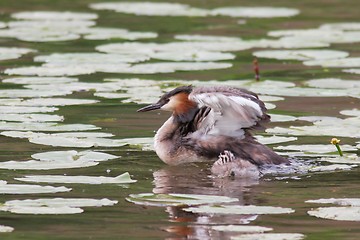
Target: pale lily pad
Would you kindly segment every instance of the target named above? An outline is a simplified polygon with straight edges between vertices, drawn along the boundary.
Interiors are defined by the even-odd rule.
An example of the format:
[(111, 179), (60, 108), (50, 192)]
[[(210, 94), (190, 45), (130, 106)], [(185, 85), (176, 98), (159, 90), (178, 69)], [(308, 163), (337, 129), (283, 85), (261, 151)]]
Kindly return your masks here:
[[(321, 144), (312, 144), (314, 145), (307, 144), (304, 144), (300, 145), (296, 145), (278, 146), (273, 149), (282, 150), (295, 151), (299, 151), (315, 153), (326, 153), (337, 152), (337, 151), (336, 147), (331, 144), (325, 144), (327, 145)], [(358, 149), (354, 147), (349, 145), (341, 145), (341, 149), (344, 151), (355, 151)]]
[(82, 161), (105, 161), (118, 158), (118, 156), (101, 152), (90, 151), (88, 150), (79, 152), (74, 150), (69, 150), (71, 151), (54, 151), (39, 153), (31, 155), (32, 158), (37, 159), (41, 161), (68, 161), (70, 162), (79, 160)]
[(81, 67), (68, 65), (70, 66), (55, 66), (51, 67), (47, 66), (33, 66), (27, 67), (13, 68), (9, 68), (4, 71), (5, 74), (12, 75), (37, 76), (72, 76), (84, 74), (91, 74), (95, 72), (95, 70), (90, 68), (86, 68), (82, 66)]
[(295, 121), (299, 118), (292, 116), (286, 115), (274, 114), (270, 114), (271, 118), (271, 121), (274, 122), (284, 122)]
[(235, 202), (239, 200), (236, 198), (232, 198), (224, 196), (201, 195), (191, 194), (174, 194), (176, 193), (164, 194), (143, 193), (139, 194), (130, 194), (126, 200), (133, 203), (141, 205), (154, 206), (178, 206), (197, 205), (213, 203), (224, 203)]
[(327, 88), (340, 89), (338, 88), (348, 89), (359, 88), (360, 90), (360, 81), (356, 80), (346, 80), (334, 78), (327, 78), (323, 79), (315, 79), (306, 81), (306, 84), (311, 87), (322, 88)]
[(188, 35), (182, 34), (180, 35), (175, 35), (174, 38), (179, 40), (190, 41), (209, 42), (225, 42), (229, 43), (241, 41), (242, 40), (241, 38), (233, 37), (218, 36), (204, 35)]
[(5, 130), (26, 131), (48, 131), (52, 132), (73, 131), (78, 131), (95, 130), (100, 128), (93, 125), (87, 124), (58, 124), (50, 122), (42, 122), (44, 123), (38, 122), (2, 122), (4, 121), (0, 122), (0, 130)]
[(52, 199), (36, 199), (14, 200), (5, 202), (5, 204), (0, 207), (0, 210), (4, 211), (8, 211), (13, 213), (24, 214), (71, 214), (80, 213), (84, 211), (79, 207), (92, 207), (111, 206), (117, 203), (119, 201), (115, 201), (104, 198), (104, 199), (73, 198), (54, 198)]
[(278, 207), (266, 206), (259, 206), (249, 205), (245, 206), (233, 205), (216, 205), (212, 206), (206, 205), (202, 206), (186, 208), (182, 210), (189, 212), (207, 214), (287, 214), (295, 212), (293, 209), (289, 208)]
[(178, 61), (212, 61), (227, 60), (231, 60), (235, 58), (235, 55), (229, 53), (200, 51), (182, 51), (172, 52), (168, 51), (170, 52), (157, 52), (150, 54), (151, 58), (163, 60)]
[(60, 122), (64, 120), (64, 116), (45, 114), (27, 114), (21, 113), (23, 114), (0, 114), (0, 121), (7, 121), (26, 122)]
[(234, 6), (230, 7), (226, 7), (214, 9), (211, 12), (212, 15), (220, 15), (234, 17), (260, 18), (264, 18), (285, 17), (289, 17), (294, 16), (299, 14), (301, 12), (297, 9), (289, 8), (263, 7), (239, 7)]
[(96, 22), (92, 20), (71, 20), (67, 19), (47, 20), (45, 21), (41, 19), (34, 19), (30, 20), (11, 21), (7, 23), (10, 29), (16, 30), (21, 33), (28, 32), (30, 33), (31, 31), (36, 32), (51, 31), (55, 30), (56, 31), (65, 31), (76, 32), (87, 29), (92, 26), (96, 25)]
[(23, 55), (31, 52), (35, 52), (37, 51), (33, 49), (21, 48), (12, 48), (0, 47), (0, 61), (3, 60), (7, 60), (19, 58)]
[(207, 16), (209, 13), (209, 11), (204, 9), (194, 8), (190, 7), (189, 5), (176, 3), (158, 2), (109, 2), (109, 3), (106, 2), (102, 3), (96, 3), (90, 4), (90, 8), (98, 10), (109, 10), (118, 12), (138, 15), (153, 16), (191, 16), (195, 17), (200, 16)]
[(41, 170), (62, 169), (79, 168), (95, 166), (99, 164), (99, 162), (91, 161), (78, 160), (70, 162), (70, 161), (59, 162), (55, 161), (45, 161), (30, 160), (26, 161), (10, 161), (0, 162), (0, 169), (22, 170)]
[(353, 109), (351, 110), (343, 110), (339, 112), (343, 115), (350, 116), (360, 117), (360, 110), (358, 109)]
[(2, 112), (4, 114), (15, 114), (34, 113), (38, 113), (53, 112), (58, 110), (58, 108), (54, 107), (42, 107), (24, 106), (0, 106), (0, 112)]
[[(55, 26), (54, 28), (20, 28), (4, 29), (0, 29), (0, 33), (2, 37), (15, 38), (19, 40), (33, 42), (45, 42), (60, 41), (64, 41), (75, 40), (80, 38), (80, 34), (72, 33), (64, 29), (57, 30)], [(71, 22), (68, 23), (71, 24)]]
[(6, 182), (0, 184), (0, 194), (29, 194), (48, 193), (67, 192), (71, 191), (71, 188), (67, 188), (63, 186), (59, 187), (47, 186), (34, 185), (24, 184), (7, 184)]
[(62, 96), (66, 95), (71, 94), (71, 91), (58, 89), (52, 89), (50, 92), (49, 90), (45, 91), (39, 90), (41, 91), (36, 91), (29, 89), (1, 89), (0, 92), (0, 98), (32, 98), (45, 97)]
[(305, 238), (305, 235), (298, 233), (260, 233), (258, 234), (248, 234), (232, 237), (231, 236), (231, 240), (301, 240)]
[(15, 229), (12, 227), (8, 226), (0, 225), (0, 232), (11, 232)]
[[(323, 157), (319, 160), (333, 163), (337, 163), (342, 164), (340, 163), (353, 164), (360, 164), (360, 157), (359, 157), (355, 154), (346, 154), (343, 156), (331, 156)], [(342, 149), (342, 144), (341, 147)]]
[(37, 62), (43, 62), (55, 64), (70, 64), (77, 65), (88, 64), (86, 65), (95, 64), (112, 64), (131, 63), (135, 63), (144, 61), (149, 60), (149, 57), (138, 55), (111, 54), (99, 53), (54, 53), (50, 55), (35, 56), (34, 61)]
[(15, 178), (16, 180), (28, 182), (39, 182), (56, 183), (87, 184), (124, 184), (133, 183), (137, 181), (132, 179), (131, 178), (128, 172), (125, 173), (120, 175), (116, 177), (94, 176), (79, 176), (57, 175), (32, 175), (26, 176), (22, 178)]
[(320, 29), (333, 30), (353, 31), (357, 31), (360, 30), (360, 23), (358, 22), (340, 22), (338, 23), (331, 23), (323, 24), (319, 27)]
[(317, 208), (313, 210), (308, 211), (308, 214), (319, 218), (336, 220), (343, 221), (360, 221), (360, 207), (320, 207), (322, 208)]
[(55, 84), (64, 83), (62, 84), (66, 83), (77, 82), (78, 80), (77, 78), (59, 77), (22, 77), (18, 78), (8, 78), (1, 81), (5, 83), (24, 84), (41, 84), (39, 85), (47, 84), (52, 84), (57, 83)]
[(311, 203), (328, 204), (333, 204), (349, 206), (360, 207), (360, 199), (358, 198), (328, 198), (330, 199), (326, 199), (308, 200), (304, 202)]
[(111, 28), (91, 27), (93, 28), (84, 29), (86, 30), (80, 32), (84, 35), (84, 39), (92, 40), (96, 40), (117, 39), (123, 39), (130, 40), (145, 39), (154, 38), (158, 37), (158, 34), (154, 32), (136, 32), (130, 31), (126, 29)]
[(55, 20), (53, 21), (60, 20), (88, 20), (97, 19), (97, 14), (91, 13), (66, 12), (46, 11), (29, 11), (27, 12), (22, 12), (14, 13), (10, 16), (17, 19), (39, 20)]
[[(346, 58), (338, 59), (316, 60), (307, 61), (303, 62), (303, 63), (308, 66), (317, 66), (319, 65), (323, 67), (336, 68), (345, 68), (360, 67), (360, 57), (350, 57)], [(360, 36), (359, 34), (359, 38), (360, 40)]]
[(259, 58), (267, 58), (283, 60), (299, 60), (304, 61), (308, 60), (327, 59), (335, 59), (348, 57), (349, 53), (343, 51), (331, 50), (267, 50), (265, 51), (257, 51), (253, 53), (253, 55)]
[(253, 233), (260, 233), (274, 230), (271, 228), (258, 226), (240, 225), (216, 225), (218, 226), (213, 226), (211, 227), (212, 229), (217, 231), (232, 232)]
[(347, 69), (341, 70), (344, 72), (356, 74), (360, 74), (360, 69), (354, 69), (356, 68), (352, 69)]
[(355, 165), (337, 164), (331, 164), (333, 165), (319, 166), (313, 167), (308, 170), (311, 172), (321, 172), (334, 171), (351, 170)]
[(59, 98), (33, 98), (31, 99), (26, 99), (28, 100), (20, 99), (0, 99), (0, 105), (22, 106), (61, 106), (76, 105), (89, 104), (93, 104), (98, 102), (100, 102), (96, 100), (84, 99), (79, 99)]
[(257, 135), (255, 136), (258, 141), (263, 144), (274, 144), (286, 142), (295, 141), (297, 140), (297, 137), (291, 137), (275, 136), (265, 136)]

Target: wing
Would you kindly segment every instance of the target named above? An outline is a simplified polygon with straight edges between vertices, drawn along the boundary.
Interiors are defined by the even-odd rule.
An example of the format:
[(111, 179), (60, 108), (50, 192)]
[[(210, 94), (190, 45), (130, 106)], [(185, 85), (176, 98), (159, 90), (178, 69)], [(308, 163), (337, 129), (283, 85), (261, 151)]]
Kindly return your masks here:
[(193, 90), (189, 97), (190, 100), (196, 102), (199, 108), (211, 109), (203, 112), (207, 114), (198, 119), (196, 130), (194, 134), (231, 136), (232, 137), (245, 138), (246, 130), (251, 129), (257, 129), (262, 127), (262, 123), (269, 121), (270, 117), (265, 113), (266, 109), (264, 103), (258, 98), (256, 94), (244, 89), (228, 87), (201, 87)]

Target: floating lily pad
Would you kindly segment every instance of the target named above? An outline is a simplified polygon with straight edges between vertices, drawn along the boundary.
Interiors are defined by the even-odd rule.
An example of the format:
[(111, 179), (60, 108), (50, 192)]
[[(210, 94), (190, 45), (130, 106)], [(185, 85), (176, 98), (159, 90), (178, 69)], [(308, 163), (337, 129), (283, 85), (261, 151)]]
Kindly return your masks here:
[(360, 30), (360, 23), (358, 22), (342, 22), (338, 23), (331, 23), (323, 24), (319, 27), (320, 29), (333, 30), (337, 30), (352, 31), (356, 31)]
[(99, 164), (99, 162), (78, 160), (70, 162), (68, 161), (63, 162), (51, 161), (45, 161), (30, 160), (26, 161), (8, 161), (0, 162), (0, 169), (22, 170), (43, 170), (58, 169), (62, 169), (79, 168), (95, 166)]
[(59, 98), (33, 98), (31, 99), (26, 99), (28, 100), (20, 99), (0, 99), (0, 105), (22, 106), (61, 106), (76, 105), (89, 104), (93, 104), (98, 102), (100, 101), (95, 100), (83, 99), (79, 99)]
[(59, 77), (22, 77), (18, 78), (8, 78), (1, 81), (5, 83), (24, 84), (41, 84), (39, 85), (47, 84), (52, 84), (57, 83), (55, 84), (64, 83), (62, 84), (66, 83), (77, 82), (78, 80), (77, 78)]
[(235, 232), (252, 233), (260, 233), (274, 230), (272, 228), (257, 226), (239, 225), (216, 225), (218, 226), (213, 226), (211, 227), (212, 229), (218, 231), (231, 232)]
[(267, 58), (285, 60), (303, 60), (326, 59), (333, 59), (344, 58), (348, 56), (349, 55), (348, 53), (343, 51), (329, 50), (269, 50), (265, 51), (257, 51), (253, 53), (253, 55), (259, 58)]
[(317, 208), (313, 210), (308, 211), (309, 216), (314, 216), (319, 218), (336, 220), (343, 221), (360, 221), (360, 207), (320, 207), (322, 208)]
[(97, 152), (86, 150), (88, 151), (83, 151), (79, 152), (74, 150), (69, 150), (71, 151), (54, 151), (39, 153), (31, 155), (32, 158), (37, 159), (43, 161), (69, 161), (71, 162), (76, 160), (89, 161), (105, 161), (118, 158), (118, 156), (101, 152)]
[(313, 167), (308, 170), (311, 172), (321, 172), (334, 171), (351, 170), (354, 166), (355, 165), (338, 164), (331, 164), (333, 165), (319, 166)]
[(52, 132), (73, 131), (78, 131), (95, 130), (100, 128), (93, 125), (87, 124), (59, 124), (48, 122), (39, 123), (35, 122), (0, 122), (0, 130), (5, 130), (26, 131), (48, 131)]
[(21, 113), (23, 114), (0, 114), (0, 121), (6, 121), (25, 122), (60, 122), (64, 120), (64, 116), (45, 114), (27, 114)]
[(98, 10), (109, 10), (118, 12), (138, 15), (155, 16), (191, 16), (195, 17), (200, 16), (207, 16), (210, 12), (204, 9), (193, 8), (188, 5), (184, 4), (175, 3), (157, 2), (118, 2), (116, 3), (112, 2), (104, 3), (96, 3), (90, 4), (90, 8)]
[(276, 207), (268, 206), (259, 206), (249, 205), (245, 206), (233, 205), (213, 205), (215, 206), (203, 205), (205, 206), (192, 207), (183, 209), (184, 211), (196, 213), (211, 214), (284, 214), (293, 213), (294, 211), (293, 209), (289, 208)]
[(343, 115), (350, 116), (360, 117), (360, 110), (358, 109), (353, 109), (351, 110), (343, 110), (339, 112)]
[(329, 204), (333, 204), (349, 206), (353, 206), (360, 207), (360, 199), (358, 198), (328, 198), (330, 199), (326, 199), (308, 200), (304, 202), (310, 203)]
[(116, 177), (93, 176), (79, 176), (57, 175), (32, 175), (26, 176), (22, 178), (15, 178), (16, 180), (28, 182), (36, 182), (59, 183), (67, 183), (94, 184), (124, 184), (133, 183), (137, 181), (132, 179), (131, 178), (128, 172), (125, 173), (120, 175)]
[(67, 66), (55, 66), (51, 67), (47, 66), (33, 66), (27, 67), (13, 68), (9, 68), (4, 71), (5, 74), (11, 75), (36, 76), (72, 76), (86, 74), (90, 74), (95, 72), (95, 70), (93, 69), (88, 68), (75, 66), (69, 66), (71, 65)]
[(35, 52), (37, 51), (33, 49), (21, 48), (12, 48), (0, 47), (0, 61), (3, 60), (7, 60), (19, 58), (23, 55), (28, 53)]
[(340, 89), (338, 88), (348, 89), (359, 88), (360, 90), (360, 82), (356, 80), (347, 80), (332, 78), (326, 78), (324, 79), (315, 79), (307, 81), (306, 82), (307, 85), (311, 87), (322, 88), (327, 88)]
[(66, 95), (71, 94), (71, 91), (58, 89), (52, 89), (50, 92), (49, 90), (45, 91), (39, 90), (41, 91), (36, 91), (29, 89), (4, 89), (0, 90), (0, 98), (32, 98), (45, 97), (62, 96)]
[(239, 199), (222, 196), (203, 195), (189, 194), (162, 194), (144, 193), (139, 194), (130, 194), (126, 200), (133, 203), (141, 205), (154, 206), (178, 206), (197, 205), (213, 203), (224, 203), (235, 202)]
[[(343, 163), (350, 164), (360, 164), (360, 157), (359, 157), (355, 154), (346, 154), (343, 156), (333, 156), (323, 157), (319, 160), (334, 163), (339, 163), (339, 164)], [(342, 144), (341, 147), (342, 149)]]
[(158, 37), (158, 34), (154, 32), (136, 32), (130, 31), (126, 29), (111, 28), (91, 27), (93, 28), (84, 29), (86, 30), (80, 32), (83, 34), (84, 39), (92, 40), (96, 40), (117, 39), (123, 39), (130, 40), (145, 39), (154, 38)]
[[(319, 153), (324, 153), (337, 152), (337, 151), (336, 147), (331, 144), (325, 144), (327, 145), (321, 144), (315, 144), (311, 145), (305, 144), (301, 144), (303, 145), (295, 145), (279, 146), (275, 147), (275, 149), (280, 150), (300, 151), (306, 152)], [(349, 145), (341, 145), (341, 149), (344, 151), (355, 151), (358, 149), (354, 147)]]
[(15, 229), (12, 227), (8, 226), (0, 225), (0, 232), (11, 232)]
[(300, 12), (299, 10), (291, 8), (287, 8), (265, 7), (239, 7), (234, 6), (230, 7), (226, 7), (214, 9), (211, 12), (211, 14), (216, 15), (220, 15), (234, 17), (260, 18), (264, 18), (285, 17), (289, 17), (294, 16), (299, 14)]
[[(323, 67), (336, 68), (345, 68), (360, 67), (360, 58), (358, 57), (349, 57), (347, 58), (337, 59), (317, 60), (306, 61), (304, 62), (303, 63), (308, 66), (317, 66), (319, 65)], [(360, 33), (359, 36), (360, 38)]]
[(360, 69), (343, 69), (345, 70), (341, 70), (344, 72), (356, 74), (360, 74)]
[(46, 186), (35, 185), (23, 184), (7, 184), (6, 182), (2, 182), (0, 185), (0, 193), (3, 194), (32, 194), (45, 193), (49, 193), (66, 192), (71, 191), (71, 188), (67, 188), (62, 186), (60, 187)]
[(149, 60), (149, 57), (138, 55), (111, 54), (99, 53), (54, 53), (50, 55), (35, 56), (34, 61), (39, 62), (44, 62), (54, 64), (71, 64), (75, 65), (88, 64), (86, 65), (95, 64), (113, 64), (130, 63), (134, 63)]
[(111, 206), (117, 203), (119, 201), (113, 201), (105, 198), (103, 199), (74, 198), (54, 198), (52, 199), (36, 199), (16, 200), (8, 201), (0, 207), (0, 210), (4, 211), (8, 211), (13, 213), (24, 214), (74, 214), (84, 212), (80, 207), (92, 207)]
[(271, 121), (274, 122), (284, 122), (295, 121), (299, 118), (293, 116), (285, 115), (274, 114), (270, 114), (271, 118)]
[(184, 50), (186, 51), (176, 52), (157, 52), (150, 54), (151, 58), (163, 60), (178, 61), (212, 61), (227, 60), (231, 60), (235, 58), (235, 55), (229, 53), (200, 51), (188, 51)]
[(0, 112), (2, 112), (4, 114), (15, 114), (34, 113), (38, 113), (53, 112), (58, 110), (58, 108), (54, 107), (42, 107), (24, 106), (0, 106)]
[(286, 142), (292, 141), (296, 141), (297, 139), (297, 137), (291, 137), (275, 136), (265, 136), (257, 135), (255, 136), (258, 141), (263, 144), (274, 144)]
[(61, 20), (86, 20), (97, 19), (97, 14), (91, 13), (66, 12), (46, 11), (29, 11), (27, 12), (22, 12), (14, 13), (10, 16), (17, 19), (39, 20), (56, 20), (54, 21)]
[(258, 234), (248, 234), (232, 237), (231, 236), (231, 240), (300, 240), (305, 238), (305, 235), (298, 233), (260, 233)]

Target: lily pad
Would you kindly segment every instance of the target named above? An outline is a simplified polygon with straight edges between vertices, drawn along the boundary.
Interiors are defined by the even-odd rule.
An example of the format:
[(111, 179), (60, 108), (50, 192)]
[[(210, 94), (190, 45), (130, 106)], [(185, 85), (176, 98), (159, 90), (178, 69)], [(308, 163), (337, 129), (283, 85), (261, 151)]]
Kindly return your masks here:
[(5, 202), (0, 208), (0, 210), (4, 211), (8, 211), (13, 213), (24, 214), (74, 214), (84, 212), (80, 207), (92, 207), (111, 206), (117, 203), (119, 201), (115, 201), (104, 198), (104, 199), (73, 198), (57, 198), (47, 199), (36, 199), (14, 200)]
[(12, 227), (8, 226), (0, 225), (0, 232), (11, 232), (15, 229)]
[(25, 122), (60, 122), (64, 120), (64, 116), (45, 114), (27, 114), (21, 113), (23, 114), (0, 114), (0, 121), (6, 121)]
[(25, 12), (22, 12), (14, 13), (10, 16), (16, 19), (40, 20), (55, 20), (53, 21), (62, 20), (88, 20), (97, 19), (97, 14), (91, 13), (66, 12), (46, 11), (29, 11)]
[(67, 192), (71, 191), (71, 188), (67, 188), (63, 186), (59, 187), (47, 186), (34, 185), (24, 184), (7, 184), (7, 183), (3, 181), (0, 185), (0, 194), (29, 194), (48, 193)]
[(96, 3), (90, 4), (90, 8), (98, 10), (109, 10), (118, 12), (138, 15), (153, 16), (187, 16), (198, 17), (207, 16), (209, 13), (209, 11), (204, 9), (194, 8), (190, 7), (189, 5), (176, 3), (158, 2), (115, 2), (117, 3), (111, 2), (105, 2), (103, 3)]
[(360, 199), (358, 198), (327, 198), (329, 199), (325, 199), (309, 200), (308, 200), (304, 202), (311, 203), (328, 204), (335, 204), (340, 205), (351, 206), (360, 207)]
[(237, 198), (233, 198), (222, 196), (203, 195), (189, 194), (174, 194), (176, 193), (164, 194), (143, 193), (139, 194), (130, 194), (126, 200), (133, 203), (141, 205), (154, 206), (180, 206), (197, 205), (213, 203), (224, 203), (235, 202), (239, 200)]
[(226, 7), (214, 9), (211, 12), (212, 15), (220, 15), (234, 17), (258, 18), (264, 18), (285, 17), (291, 17), (299, 14), (301, 12), (297, 9), (289, 8), (263, 7), (241, 7), (233, 6), (231, 7)]
[(319, 166), (313, 167), (308, 170), (311, 172), (319, 172), (336, 171), (350, 170), (354, 167), (355, 167), (354, 165), (338, 164), (331, 164), (333, 165)]
[(313, 210), (308, 211), (309, 216), (314, 216), (319, 218), (336, 220), (343, 221), (360, 221), (360, 207), (320, 207), (322, 208), (317, 208)]
[(8, 161), (0, 162), (0, 169), (22, 170), (41, 170), (60, 169), (64, 169), (79, 168), (95, 166), (99, 164), (99, 162), (91, 161), (86, 161), (80, 160), (70, 162), (68, 161), (61, 162), (53, 161), (45, 161), (30, 160), (26, 161)]
[(233, 205), (213, 205), (215, 206), (203, 205), (205, 206), (192, 207), (183, 209), (184, 211), (196, 213), (209, 214), (287, 214), (292, 213), (295, 211), (293, 209), (289, 208), (276, 207), (268, 206), (259, 206), (249, 205), (245, 206)]
[[(336, 59), (318, 60), (314, 60), (302, 62), (306, 65), (309, 66), (317, 66), (319, 65), (326, 68), (326, 67), (333, 68), (347, 68), (360, 67), (360, 58), (358, 57), (350, 57), (346, 58)], [(360, 38), (360, 33), (359, 36)]]
[(62, 84), (66, 83), (77, 82), (78, 80), (77, 78), (59, 77), (21, 77), (19, 78), (10, 78), (4, 79), (1, 81), (5, 83), (24, 84), (38, 84), (42, 85), (45, 84), (52, 84), (57, 83), (55, 84), (64, 83)]
[(315, 79), (306, 81), (306, 84), (311, 87), (322, 88), (327, 88), (340, 89), (338, 88), (348, 89), (359, 88), (360, 90), (360, 82), (356, 80), (346, 80), (334, 78), (327, 78), (323, 79)]
[(2, 112), (4, 114), (17, 114), (34, 113), (38, 113), (53, 112), (58, 110), (58, 108), (54, 107), (42, 107), (24, 106), (0, 106), (0, 112)]
[(0, 122), (0, 130), (5, 130), (26, 131), (48, 131), (52, 132), (73, 131), (78, 131), (95, 130), (100, 128), (93, 125), (87, 124), (59, 124), (48, 122), (41, 123), (33, 122)]
[(267, 50), (265, 51), (257, 51), (253, 53), (253, 55), (259, 58), (267, 58), (283, 60), (297, 60), (304, 61), (308, 60), (327, 59), (335, 59), (348, 57), (349, 53), (343, 51), (331, 50)]
[(52, 67), (46, 66), (33, 66), (27, 67), (13, 68), (9, 68), (4, 71), (5, 74), (12, 75), (34, 76), (72, 76), (86, 74), (91, 74), (95, 72), (95, 70), (94, 69), (75, 66), (69, 66), (53, 66)]
[(239, 225), (216, 225), (218, 226), (213, 226), (211, 227), (212, 229), (217, 231), (232, 232), (253, 233), (260, 233), (274, 230), (272, 228), (257, 226)]
[(286, 142), (292, 141), (296, 141), (297, 139), (297, 137), (291, 137), (275, 136), (265, 136), (257, 135), (255, 136), (258, 141), (263, 144), (274, 144)]
[(343, 69), (345, 70), (341, 70), (344, 72), (356, 74), (360, 74), (360, 69)]
[(84, 39), (92, 40), (96, 40), (117, 39), (134, 40), (143, 39), (147, 39), (154, 38), (158, 37), (158, 34), (154, 32), (138, 32), (130, 31), (126, 29), (111, 28), (93, 27), (92, 28), (88, 28), (80, 32), (83, 36)]
[(231, 236), (231, 240), (300, 240), (305, 238), (305, 235), (298, 233), (261, 233), (259, 234), (248, 234), (232, 237)]
[[(328, 144), (325, 145), (321, 144), (312, 144), (314, 145), (307, 144), (304, 144), (300, 145), (295, 145), (279, 146), (275, 147), (275, 149), (280, 150), (299, 151), (317, 153), (324, 153), (337, 152), (337, 150), (334, 145)], [(341, 149), (344, 151), (355, 151), (358, 149), (354, 147), (349, 145), (341, 145)]]
[(20, 99), (0, 99), (0, 105), (22, 106), (63, 106), (76, 105), (89, 104), (93, 104), (98, 102), (100, 102), (96, 100), (84, 99), (79, 99), (59, 98), (33, 98), (31, 99), (26, 99), (28, 100)]
[[(342, 164), (342, 163), (351, 164), (360, 164), (360, 157), (359, 157), (355, 154), (346, 154), (343, 156), (331, 156), (323, 157), (319, 160), (333, 163), (337, 163)], [(342, 146), (341, 147), (342, 149)]]
[(32, 175), (26, 176), (22, 178), (15, 178), (16, 180), (28, 182), (37, 182), (58, 183), (68, 183), (75, 184), (73, 183), (88, 184), (124, 184), (133, 183), (137, 181), (132, 179), (131, 178), (128, 172), (125, 173), (120, 175), (116, 177), (94, 176), (79, 176), (57, 175)]

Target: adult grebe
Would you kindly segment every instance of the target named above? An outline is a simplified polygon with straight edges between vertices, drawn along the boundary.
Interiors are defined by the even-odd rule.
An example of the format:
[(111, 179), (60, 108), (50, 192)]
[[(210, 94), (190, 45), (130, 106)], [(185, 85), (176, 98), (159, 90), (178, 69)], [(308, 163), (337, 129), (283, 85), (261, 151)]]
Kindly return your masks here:
[(257, 142), (249, 131), (255, 129), (264, 129), (262, 124), (270, 121), (270, 116), (266, 114), (266, 107), (256, 94), (244, 89), (225, 86), (203, 87), (181, 86), (163, 95), (158, 102), (139, 109), (138, 112), (144, 112), (158, 109), (172, 112), (171, 116), (156, 133), (154, 143), (155, 151), (162, 161), (170, 165), (176, 165), (191, 162), (195, 162), (207, 160), (216, 160), (211, 169), (212, 173), (221, 177), (232, 175), (250, 176), (259, 174), (258, 167), (265, 164), (275, 164), (288, 163), (288, 160), (280, 156), (269, 148)]

